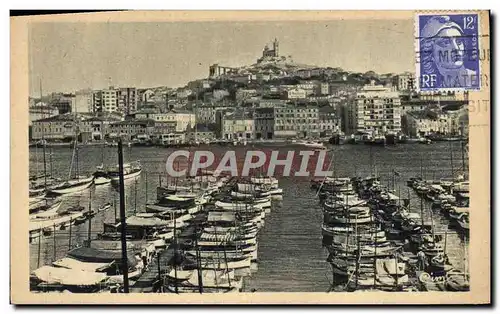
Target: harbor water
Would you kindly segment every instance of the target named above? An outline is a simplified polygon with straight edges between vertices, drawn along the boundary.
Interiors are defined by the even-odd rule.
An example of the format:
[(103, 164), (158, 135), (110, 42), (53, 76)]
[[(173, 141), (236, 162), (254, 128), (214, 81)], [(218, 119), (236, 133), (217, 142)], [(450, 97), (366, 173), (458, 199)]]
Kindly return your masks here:
[[(315, 191), (311, 189), (308, 181), (303, 178), (285, 177), (279, 178), (284, 200), (275, 203), (258, 238), (258, 269), (245, 283), (245, 291), (276, 292), (326, 292), (330, 289), (331, 274), (330, 265), (326, 262), (327, 252), (322, 246), (321, 227), (323, 216)], [(405, 198), (410, 196), (413, 211), (421, 212), (420, 198), (405, 185), (408, 178), (422, 175), (426, 179), (451, 178), (453, 169), (455, 175), (462, 172), (467, 160), (462, 160), (462, 148), (460, 142), (438, 142), (430, 145), (410, 144), (384, 147), (361, 145), (345, 145), (332, 147), (334, 161), (332, 167), (337, 177), (379, 175), (383, 184), (393, 188), (395, 194)], [(164, 185), (168, 179), (165, 174), (165, 161), (174, 148), (142, 147), (124, 147), (124, 158), (126, 162), (140, 160), (144, 172), (135, 180), (130, 180), (125, 183), (126, 211), (129, 215), (135, 212), (143, 212), (146, 202), (153, 202), (156, 197), (156, 188), (161, 180)], [(82, 245), (89, 235), (89, 220), (82, 224), (47, 234), (41, 237), (41, 244), (36, 238), (30, 245), (30, 270), (49, 264), (53, 261), (64, 257), (70, 246)], [(94, 238), (103, 231), (103, 221), (112, 221), (119, 210), (118, 201), (118, 187), (110, 185), (92, 187), (82, 193), (63, 197), (62, 208), (80, 204), (88, 211), (89, 199), (94, 210), (106, 203), (116, 202), (116, 211), (113, 207), (96, 215), (91, 221), (90, 236)], [(429, 204), (424, 202), (423, 214), (426, 221), (433, 221), (435, 233), (447, 233), (447, 252), (452, 263), (459, 269), (464, 269), (467, 256), (467, 241), (449, 225), (449, 221), (437, 210), (432, 211)], [(79, 148), (78, 161), (79, 175), (91, 175), (98, 165), (113, 166), (117, 164), (117, 147), (84, 146)], [(72, 155), (72, 148), (46, 148), (47, 172), (61, 178), (68, 178)], [(42, 148), (30, 148), (30, 170), (31, 174), (43, 172)], [(231, 147), (209, 146), (216, 155), (230, 148), (242, 152), (248, 149), (258, 149), (258, 147)], [(300, 148), (280, 145), (265, 148), (286, 151)]]

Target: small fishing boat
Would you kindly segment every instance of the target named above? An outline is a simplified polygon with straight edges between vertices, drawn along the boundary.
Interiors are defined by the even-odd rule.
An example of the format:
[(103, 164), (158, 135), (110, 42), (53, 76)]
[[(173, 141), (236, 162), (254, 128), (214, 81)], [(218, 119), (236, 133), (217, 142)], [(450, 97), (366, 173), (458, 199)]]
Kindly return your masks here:
[[(124, 164), (123, 169), (123, 174), (124, 180), (126, 180), (134, 178), (140, 175), (142, 171), (142, 167), (138, 161), (133, 163)], [(111, 180), (112, 183), (119, 183), (119, 170), (117, 166), (116, 168), (108, 172), (108, 175)]]
[(309, 148), (317, 149), (322, 150), (326, 149), (325, 145), (323, 143), (314, 141), (298, 141), (297, 144), (305, 146)]
[(97, 167), (97, 170), (93, 175), (95, 179), (94, 180), (94, 184), (97, 185), (104, 185), (112, 182), (108, 175), (108, 172), (104, 170), (104, 167), (101, 163), (101, 165)]
[(111, 179), (103, 176), (95, 176), (94, 184), (97, 186), (98, 185), (104, 185), (110, 183), (111, 183)]
[(252, 177), (251, 176), (250, 181), (255, 184), (267, 185), (273, 187), (278, 187), (279, 182), (277, 181), (279, 180), (273, 177), (262, 176), (258, 176), (256, 177)]
[(79, 225), (84, 223), (87, 219), (85, 216), (80, 216), (82, 217), (78, 217), (74, 219), (74, 225)]
[(108, 203), (103, 204), (102, 206), (98, 208), (98, 212), (104, 211), (112, 207), (112, 204), (108, 202)]
[(53, 187), (49, 191), (49, 193), (59, 195), (76, 193), (84, 190), (89, 188), (93, 184), (94, 180), (94, 176), (86, 177), (80, 176), (80, 177), (66, 181)]
[(462, 213), (457, 219), (457, 221), (461, 228), (466, 231), (469, 231), (469, 214), (467, 213)]
[(53, 233), (51, 232), (55, 229), (52, 227), (47, 227), (42, 230), (44, 236), (49, 236)]

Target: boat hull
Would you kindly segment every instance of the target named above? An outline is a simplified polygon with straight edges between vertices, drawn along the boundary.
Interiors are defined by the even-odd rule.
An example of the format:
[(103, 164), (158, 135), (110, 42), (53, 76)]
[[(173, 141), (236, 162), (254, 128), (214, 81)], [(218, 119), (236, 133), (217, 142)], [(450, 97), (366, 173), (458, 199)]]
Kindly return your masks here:
[[(142, 171), (142, 168), (141, 170), (133, 172), (134, 173), (124, 174), (124, 180), (128, 180), (136, 177), (140, 175)], [(119, 176), (112, 176), (111, 178), (111, 182), (114, 183), (119, 183)]]
[(94, 179), (92, 176), (91, 178), (85, 179), (78, 182), (74, 184), (71, 184), (66, 187), (62, 185), (53, 189), (49, 191), (50, 193), (59, 195), (76, 193), (87, 189), (94, 183)]

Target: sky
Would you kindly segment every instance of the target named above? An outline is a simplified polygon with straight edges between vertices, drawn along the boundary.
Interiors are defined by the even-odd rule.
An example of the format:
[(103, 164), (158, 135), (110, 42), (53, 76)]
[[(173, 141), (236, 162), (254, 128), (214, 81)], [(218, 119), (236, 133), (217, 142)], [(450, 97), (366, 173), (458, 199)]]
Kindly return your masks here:
[(141, 88), (160, 86), (178, 87), (190, 81), (207, 77), (209, 65), (216, 63), (227, 66), (240, 66), (252, 64), (260, 57), (264, 45), (277, 38), (280, 43), (280, 55), (291, 56), (295, 62), (310, 65), (340, 67), (346, 70), (364, 72), (372, 70), (378, 73), (398, 73), (414, 70), (413, 20), (344, 20), (309, 22), (165, 22), (93, 23), (43, 22), (31, 23), (29, 30), (29, 56), (30, 96), (40, 96), (40, 80), (43, 94), (54, 92), (71, 92), (87, 88), (100, 89), (110, 85), (123, 87), (128, 86)]

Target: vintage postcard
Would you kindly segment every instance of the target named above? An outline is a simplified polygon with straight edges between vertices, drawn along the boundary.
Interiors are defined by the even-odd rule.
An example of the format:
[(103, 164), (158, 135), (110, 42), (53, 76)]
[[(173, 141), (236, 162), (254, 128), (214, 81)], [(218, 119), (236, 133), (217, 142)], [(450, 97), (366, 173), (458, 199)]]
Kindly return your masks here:
[(11, 17), (11, 303), (20, 304), (144, 303), (155, 304), (490, 304), (490, 16), (488, 11), (449, 11), (146, 11)]

